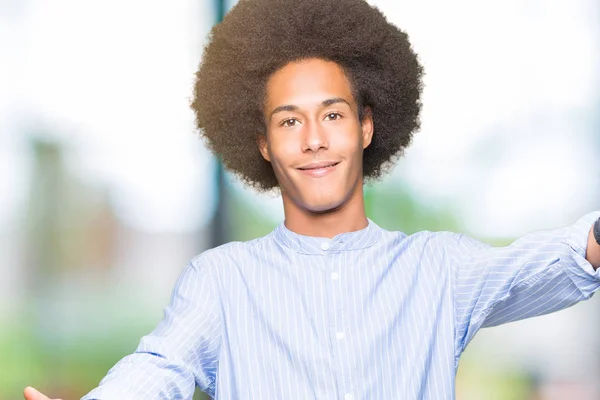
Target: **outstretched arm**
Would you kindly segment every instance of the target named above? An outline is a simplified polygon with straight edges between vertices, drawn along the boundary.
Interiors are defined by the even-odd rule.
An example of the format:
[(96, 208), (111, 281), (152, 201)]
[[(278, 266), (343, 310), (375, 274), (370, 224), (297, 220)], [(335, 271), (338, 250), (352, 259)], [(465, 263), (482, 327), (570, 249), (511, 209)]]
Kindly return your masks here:
[[(89, 400), (144, 399), (154, 400), (173, 399), (191, 399), (196, 385), (203, 391), (210, 393), (214, 390), (221, 336), (221, 318), (215, 280), (211, 274), (211, 269), (197, 261), (199, 257), (184, 269), (173, 291), (171, 303), (165, 310), (164, 318), (152, 333), (142, 338), (136, 351), (120, 360), (108, 373), (97, 388), (82, 399)], [(49, 400), (46, 396), (31, 388), (27, 388), (24, 393), (27, 400)]]
[(585, 215), (572, 225), (556, 229), (529, 233), (505, 247), (494, 247), (464, 235), (452, 235), (446, 247), (446, 252), (452, 266), (452, 282), (455, 305), (456, 341), (457, 358), (479, 329), (546, 314), (566, 308), (591, 297), (600, 287), (600, 248), (590, 231), (600, 215), (600, 211)]
[(85, 400), (99, 399), (104, 400), (131, 398), (156, 399), (191, 399), (196, 385), (203, 391), (211, 393), (215, 383), (221, 334), (221, 318), (214, 275), (210, 265), (202, 264), (200, 256), (184, 269), (174, 289), (170, 306), (166, 308), (164, 319), (152, 333), (142, 338), (135, 353), (124, 358), (112, 368), (97, 388), (84, 397)]

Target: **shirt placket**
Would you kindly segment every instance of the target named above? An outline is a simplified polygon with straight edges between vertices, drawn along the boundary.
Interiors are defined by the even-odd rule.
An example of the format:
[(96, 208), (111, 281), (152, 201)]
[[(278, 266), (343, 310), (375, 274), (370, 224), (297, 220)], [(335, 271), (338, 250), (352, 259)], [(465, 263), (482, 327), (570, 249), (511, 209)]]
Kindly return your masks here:
[(345, 303), (343, 285), (342, 280), (347, 278), (341, 265), (343, 258), (340, 253), (335, 250), (337, 244), (328, 240), (321, 242), (321, 250), (325, 253), (327, 270), (327, 288), (328, 296), (331, 300), (328, 312), (329, 329), (328, 333), (332, 344), (334, 369), (335, 369), (336, 385), (338, 396), (341, 400), (357, 400), (357, 398), (351, 389), (351, 383), (348, 377), (344, 376), (344, 360), (347, 359), (348, 347), (348, 322), (344, 319), (343, 308)]

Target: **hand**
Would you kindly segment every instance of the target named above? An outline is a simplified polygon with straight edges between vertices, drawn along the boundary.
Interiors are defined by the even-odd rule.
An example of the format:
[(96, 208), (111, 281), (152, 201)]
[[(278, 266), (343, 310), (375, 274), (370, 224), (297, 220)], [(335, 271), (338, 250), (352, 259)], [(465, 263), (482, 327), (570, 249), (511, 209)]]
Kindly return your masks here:
[[(35, 389), (31, 387), (27, 387), (24, 391), (24, 396), (26, 400), (51, 400), (46, 396)], [(61, 400), (59, 399), (54, 399), (57, 400)]]

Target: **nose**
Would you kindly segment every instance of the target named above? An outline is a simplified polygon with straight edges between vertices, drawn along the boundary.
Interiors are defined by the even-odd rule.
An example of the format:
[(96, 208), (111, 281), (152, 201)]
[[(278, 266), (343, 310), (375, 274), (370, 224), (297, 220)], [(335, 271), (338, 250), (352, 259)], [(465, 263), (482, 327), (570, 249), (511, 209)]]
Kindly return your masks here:
[(303, 150), (304, 152), (308, 151), (317, 152), (319, 149), (328, 147), (328, 144), (326, 134), (323, 128), (317, 123), (314, 122), (307, 124), (305, 134), (303, 146)]

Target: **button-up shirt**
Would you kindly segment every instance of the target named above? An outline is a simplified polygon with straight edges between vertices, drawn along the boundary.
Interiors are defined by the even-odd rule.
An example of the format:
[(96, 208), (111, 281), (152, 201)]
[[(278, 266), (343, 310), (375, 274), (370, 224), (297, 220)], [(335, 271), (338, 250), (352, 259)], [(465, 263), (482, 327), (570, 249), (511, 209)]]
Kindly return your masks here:
[(423, 231), (411, 235), (382, 229), (370, 220), (366, 228), (328, 238), (302, 236), (287, 229), (283, 222), (271, 233), (254, 241), (230, 243), (207, 251), (194, 258), (180, 275), (163, 320), (153, 332), (142, 338), (135, 353), (123, 358), (85, 399), (191, 399), (196, 386), (216, 399), (336, 399), (340, 400), (429, 399), (453, 399), (456, 372), (461, 354), (479, 329), (557, 311), (591, 297), (600, 286), (600, 270), (596, 271), (585, 258), (589, 232), (600, 211), (584, 215), (575, 224), (557, 229), (529, 233), (505, 247), (493, 247), (460, 233)]

